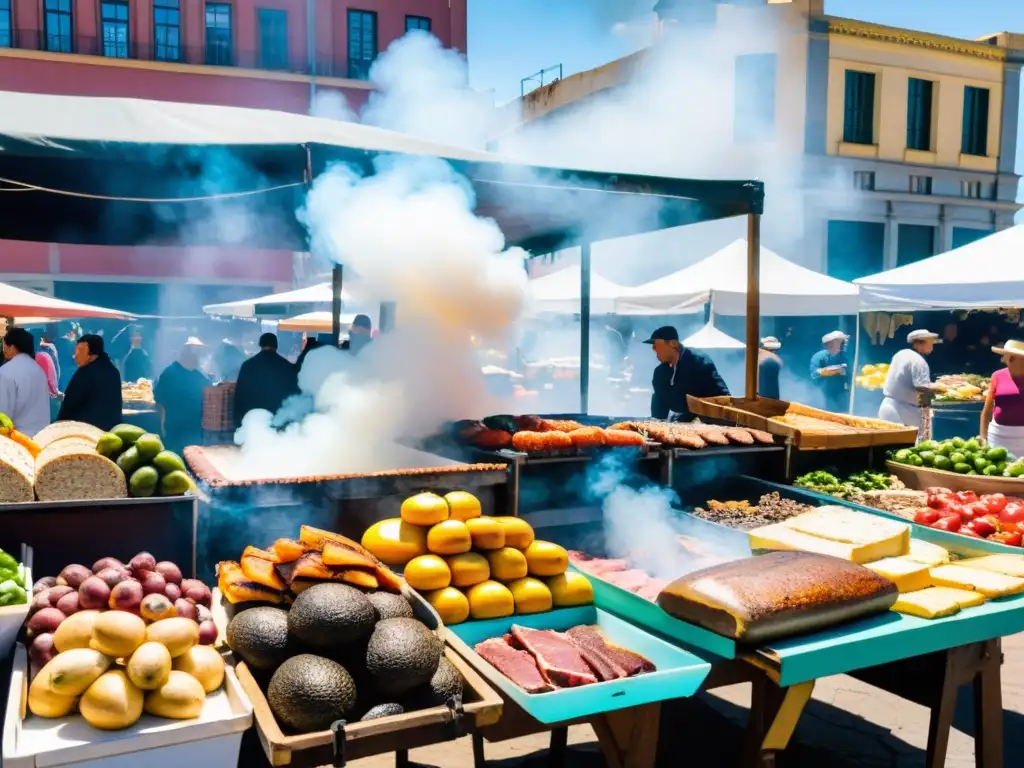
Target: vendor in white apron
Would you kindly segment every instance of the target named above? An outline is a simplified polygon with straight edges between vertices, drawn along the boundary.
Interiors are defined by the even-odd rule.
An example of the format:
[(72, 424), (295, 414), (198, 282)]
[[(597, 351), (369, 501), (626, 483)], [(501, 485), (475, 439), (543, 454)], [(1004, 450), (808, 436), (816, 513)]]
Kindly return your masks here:
[(879, 419), (922, 429), (921, 403), (942, 388), (931, 382), (930, 369), (925, 357), (931, 353), (936, 343), (941, 343), (939, 335), (923, 328), (908, 333), (907, 341), (911, 348), (902, 350), (894, 355), (883, 387), (883, 398), (878, 415)]
[(981, 417), (979, 434), (992, 447), (1001, 447), (1017, 457), (1024, 456), (1024, 341), (1010, 340), (1002, 347), (993, 347), (991, 351), (1002, 356), (1002, 361), (1006, 367), (996, 371), (992, 375)]

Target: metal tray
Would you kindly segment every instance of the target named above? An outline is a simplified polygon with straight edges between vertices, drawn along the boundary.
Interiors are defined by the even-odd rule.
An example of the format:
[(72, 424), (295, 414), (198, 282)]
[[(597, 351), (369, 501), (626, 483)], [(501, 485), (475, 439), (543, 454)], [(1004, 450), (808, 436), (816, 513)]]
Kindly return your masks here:
[[(489, 683), (498, 688), (532, 717), (545, 724), (557, 723), (660, 701), (691, 696), (698, 691), (711, 670), (711, 663), (652, 635), (628, 622), (594, 606), (555, 610), (547, 613), (471, 622), (446, 627), (449, 644), (473, 666)], [(537, 694), (529, 694), (499, 672), (472, 649), (474, 645), (489, 638), (500, 637), (509, 631), (513, 624), (540, 629), (566, 630), (579, 625), (598, 625), (607, 640), (644, 656), (656, 665), (658, 671), (630, 678)]]

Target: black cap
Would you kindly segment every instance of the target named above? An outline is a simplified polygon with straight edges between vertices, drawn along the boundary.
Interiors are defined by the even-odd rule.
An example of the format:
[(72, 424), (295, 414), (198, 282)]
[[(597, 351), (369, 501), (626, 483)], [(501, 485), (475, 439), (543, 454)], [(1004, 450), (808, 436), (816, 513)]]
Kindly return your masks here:
[(664, 326), (657, 329), (651, 334), (650, 338), (643, 342), (646, 344), (653, 344), (655, 340), (672, 341), (679, 341), (679, 336), (675, 327), (671, 326)]

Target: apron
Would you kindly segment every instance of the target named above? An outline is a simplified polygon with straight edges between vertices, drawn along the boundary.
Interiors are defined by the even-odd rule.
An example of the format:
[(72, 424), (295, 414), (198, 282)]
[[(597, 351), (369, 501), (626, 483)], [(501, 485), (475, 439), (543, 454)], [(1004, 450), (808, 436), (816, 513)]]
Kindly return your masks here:
[(879, 419), (908, 426), (916, 427), (919, 431), (922, 427), (922, 413), (919, 407), (884, 396), (878, 414)]
[(1024, 427), (1016, 426), (1002, 426), (993, 421), (989, 425), (987, 436), (989, 445), (993, 447), (1003, 447), (1011, 454), (1016, 457), (1024, 456)]

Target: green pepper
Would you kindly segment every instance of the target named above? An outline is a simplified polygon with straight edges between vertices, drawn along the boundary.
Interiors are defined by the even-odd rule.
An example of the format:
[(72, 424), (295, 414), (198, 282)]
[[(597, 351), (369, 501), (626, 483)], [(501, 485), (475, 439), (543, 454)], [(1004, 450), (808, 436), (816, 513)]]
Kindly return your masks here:
[(14, 578), (20, 587), (26, 588), (26, 570), (24, 565), (19, 564), (17, 571), (17, 573)]
[(14, 604), (17, 597), (14, 593), (10, 593), (0, 595), (0, 606), (6, 606)]
[(19, 565), (18, 561), (12, 556), (1, 549), (0, 550), (0, 568), (16, 571)]

